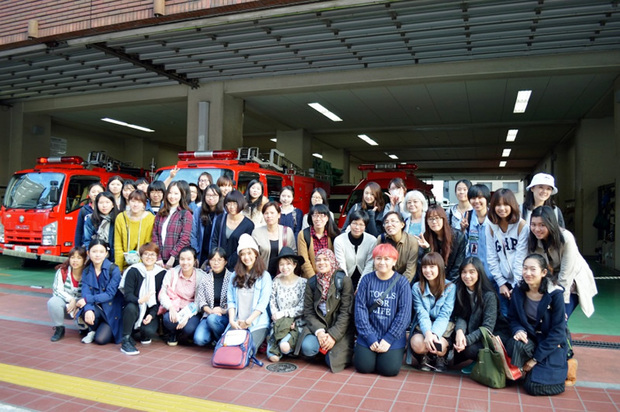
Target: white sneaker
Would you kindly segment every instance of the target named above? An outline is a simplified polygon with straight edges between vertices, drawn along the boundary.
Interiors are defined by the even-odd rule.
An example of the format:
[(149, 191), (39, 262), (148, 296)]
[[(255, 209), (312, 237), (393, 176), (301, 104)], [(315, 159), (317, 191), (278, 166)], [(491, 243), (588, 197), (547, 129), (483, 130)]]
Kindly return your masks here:
[(95, 331), (91, 331), (87, 333), (87, 335), (83, 338), (82, 338), (81, 342), (85, 344), (89, 344), (93, 342), (95, 337), (96, 332)]

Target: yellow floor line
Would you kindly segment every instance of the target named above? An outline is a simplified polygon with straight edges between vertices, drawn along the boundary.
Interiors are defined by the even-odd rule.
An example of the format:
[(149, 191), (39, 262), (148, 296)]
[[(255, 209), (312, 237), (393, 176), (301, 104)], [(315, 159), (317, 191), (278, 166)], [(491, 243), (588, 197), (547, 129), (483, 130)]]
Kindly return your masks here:
[(194, 411), (199, 410), (240, 412), (261, 411), (259, 409), (194, 398), (185, 396), (163, 393), (93, 380), (0, 363), (0, 380), (17, 385), (65, 395), (106, 404), (146, 411)]

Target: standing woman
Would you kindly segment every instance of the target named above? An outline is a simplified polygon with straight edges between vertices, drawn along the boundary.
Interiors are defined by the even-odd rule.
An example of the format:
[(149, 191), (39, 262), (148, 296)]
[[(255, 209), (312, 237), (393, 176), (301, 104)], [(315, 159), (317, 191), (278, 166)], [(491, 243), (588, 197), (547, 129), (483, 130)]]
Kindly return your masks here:
[[(326, 205), (328, 208), (328, 203), (327, 194), (323, 188), (317, 187), (312, 190), (311, 194), (309, 210), (315, 205), (320, 204)], [(302, 230), (309, 227), (311, 223), (310, 212), (304, 215), (302, 221)], [(329, 212), (332, 220), (334, 220), (333, 212)]]
[(291, 228), (296, 240), (298, 233), (302, 230), (303, 213), (300, 209), (296, 208), (292, 204), (294, 200), (294, 190), (293, 186), (284, 186), (280, 193), (280, 202), (281, 214), (279, 223), (282, 225), (287, 226)]
[(466, 179), (460, 179), (455, 186), (455, 192), (458, 203), (451, 207), (449, 213), (449, 222), (452, 227), (458, 230), (461, 230), (461, 221), (466, 217), (466, 213), (472, 209), (470, 202), (469, 204), (468, 193), (469, 189), (472, 185), (470, 181)]
[(220, 188), (221, 194), (222, 199), (226, 197), (227, 194), (231, 192), (234, 188), (234, 181), (229, 177), (225, 175), (221, 175), (217, 180), (216, 184)]
[(218, 341), (229, 323), (227, 298), (228, 288), (232, 274), (226, 267), (226, 252), (221, 248), (214, 248), (207, 256), (210, 269), (203, 278), (203, 281), (198, 286), (196, 297), (196, 302), (199, 313), (202, 312), (202, 318), (194, 333), (194, 343), (199, 346), (204, 346)]
[(320, 352), (325, 355), (325, 361), (333, 373), (343, 370), (351, 361), (353, 353), (354, 334), (352, 314), (353, 308), (353, 290), (350, 278), (342, 274), (338, 274), (338, 264), (332, 251), (328, 249), (322, 249), (317, 252), (316, 256), (317, 274), (308, 280), (305, 289), (303, 318), (307, 322), (300, 339), (301, 344), (296, 349), (296, 353), (302, 352), (303, 356), (314, 357)]
[(382, 232), (382, 211), (384, 210), (385, 204), (382, 190), (378, 183), (374, 182), (368, 182), (364, 189), (362, 201), (354, 205), (350, 210), (344, 223), (342, 231), (346, 231), (351, 221), (351, 214), (356, 211), (363, 210), (367, 213), (369, 218), (365, 231), (376, 237)]
[(250, 235), (243, 233), (239, 239), (237, 250), (239, 260), (235, 267), (235, 271), (228, 286), (228, 305), (229, 327), (236, 330), (243, 329), (249, 330), (252, 335), (255, 353), (267, 336), (269, 328), (269, 317), (267, 311), (270, 300), (272, 288), (272, 278), (266, 270), (263, 260), (259, 258), (258, 246)]
[(90, 185), (88, 189), (88, 203), (81, 207), (78, 215), (75, 233), (74, 238), (74, 246), (77, 247), (83, 244), (84, 227), (87, 216), (93, 213), (96, 197), (97, 195), (105, 190), (104, 186), (99, 182)]
[(257, 227), (265, 224), (264, 218), (262, 212), (263, 205), (269, 201), (267, 197), (264, 196), (264, 187), (261, 181), (254, 179), (248, 184), (245, 195), (246, 201), (246, 205), (243, 211), (244, 215), (251, 219), (255, 226)]
[(90, 330), (82, 340), (82, 343), (95, 343), (102, 345), (112, 342), (119, 344), (122, 338), (122, 317), (123, 295), (118, 288), (121, 280), (121, 273), (117, 266), (106, 259), (110, 251), (107, 242), (95, 237), (90, 243), (88, 250), (89, 263), (84, 270), (82, 278), (82, 296), (76, 304), (81, 310), (77, 315), (82, 317)]
[(132, 192), (136, 190), (135, 182), (132, 180), (126, 180), (123, 182), (121, 202), (119, 206), (119, 212), (127, 211), (129, 207), (129, 196)]
[(174, 267), (178, 262), (181, 250), (190, 245), (190, 241), (193, 217), (187, 205), (187, 200), (186, 193), (179, 181), (176, 181), (171, 183), (167, 189), (163, 207), (160, 210), (155, 218), (153, 229), (152, 240), (160, 249), (160, 254), (157, 264), (168, 269)]
[[(93, 213), (86, 220), (84, 227), (83, 243), (82, 246), (88, 248), (92, 238), (97, 238), (104, 241), (113, 248), (114, 246), (114, 236), (115, 220), (118, 212), (115, 206), (115, 200), (112, 192), (104, 191), (97, 195), (95, 202), (95, 207)], [(114, 256), (112, 255), (109, 260), (114, 261)]]
[(446, 265), (445, 272), (447, 280), (453, 282), (459, 277), (459, 269), (465, 257), (465, 248), (466, 244), (465, 237), (461, 231), (449, 226), (447, 215), (441, 206), (437, 205), (431, 205), (426, 214), (426, 231), (423, 237), (417, 237), (418, 243), (425, 253), (431, 251), (440, 253)]
[(361, 209), (353, 212), (348, 215), (350, 219), (350, 231), (342, 233), (335, 238), (334, 243), (334, 252), (340, 268), (351, 278), (354, 290), (356, 290), (360, 279), (365, 275), (373, 271), (373, 259), (372, 252), (375, 247), (376, 241), (376, 237), (365, 231), (365, 230), (370, 219), (368, 214), (365, 210)]
[(136, 179), (135, 184), (136, 190), (140, 190), (146, 193), (148, 189), (149, 183), (147, 179), (143, 177)]
[(52, 287), (53, 295), (47, 302), (48, 312), (54, 325), (55, 332), (51, 339), (53, 343), (63, 338), (65, 334), (64, 318), (67, 316), (74, 318), (78, 311), (77, 303), (81, 297), (82, 277), (82, 273), (87, 261), (87, 253), (85, 248), (78, 246), (70, 250), (66, 261), (56, 267), (56, 273)]
[(499, 289), (500, 306), (502, 314), (507, 315), (512, 289), (521, 280), (522, 268), (522, 263), (527, 253), (528, 229), (524, 220), (520, 218), (519, 208), (514, 194), (511, 190), (503, 188), (495, 192), (492, 197), (488, 215), (489, 223), (486, 230), (487, 248), (487, 259), (490, 271)]
[(128, 355), (135, 355), (140, 354), (131, 337), (135, 330), (140, 336), (140, 342), (144, 345), (150, 344), (153, 337), (157, 335), (159, 323), (157, 316), (159, 304), (157, 297), (166, 271), (155, 264), (159, 253), (159, 248), (153, 243), (148, 242), (139, 247), (140, 262), (130, 266), (124, 274), (121, 286), (124, 296), (125, 305), (122, 312), (123, 326), (123, 337), (120, 351)]
[(197, 202), (199, 202), (204, 199), (204, 194), (208, 186), (214, 183), (213, 179), (211, 174), (207, 172), (202, 172), (204, 173), (201, 173), (198, 179), (196, 188), (198, 189), (197, 195), (198, 199)]
[(404, 220), (408, 214), (404, 199), (407, 192), (407, 188), (405, 182), (402, 178), (397, 178), (392, 179), (389, 184), (389, 197), (390, 201), (385, 207), (383, 213), (383, 219), (390, 212), (395, 212), (399, 213)]
[(199, 264), (201, 268), (211, 251), (211, 236), (213, 228), (213, 224), (217, 216), (223, 214), (223, 199), (219, 187), (213, 183), (205, 187), (203, 200), (200, 205), (193, 214), (193, 219), (190, 244), (197, 252), (197, 257)]
[(148, 186), (147, 195), (149, 199), (146, 210), (150, 212), (156, 216), (160, 209), (163, 205), (163, 200), (165, 196), (166, 188), (165, 184), (161, 181), (154, 181)]
[(308, 279), (316, 273), (315, 256), (318, 251), (324, 249), (328, 249), (333, 251), (333, 241), (340, 232), (332, 217), (328, 208), (325, 204), (316, 204), (311, 209), (309, 215), (312, 224), (308, 228), (304, 229), (299, 233), (297, 241), (298, 249), (298, 254), (303, 257), (305, 261), (302, 266), (303, 277)]
[(522, 216), (529, 226), (532, 211), (539, 206), (548, 206), (552, 208), (560, 227), (565, 228), (565, 222), (560, 208), (556, 206), (553, 196), (559, 192), (555, 185), (555, 180), (552, 175), (544, 173), (539, 173), (533, 176), (531, 183), (527, 187), (525, 200), (522, 206)]
[(150, 213), (146, 211), (147, 198), (144, 192), (137, 190), (129, 194), (128, 210), (123, 212), (118, 215), (115, 221), (114, 260), (122, 272), (129, 266), (139, 261), (139, 247), (151, 241), (155, 217)]
[(196, 261), (196, 251), (189, 246), (185, 246), (179, 253), (179, 265), (168, 270), (163, 280), (159, 296), (161, 306), (160, 310), (165, 310), (163, 317), (163, 325), (168, 334), (167, 345), (176, 346), (179, 340), (186, 341), (193, 337), (200, 320), (197, 305), (195, 301), (198, 285), (202, 283), (205, 274), (202, 270), (195, 267)]
[(293, 231), (290, 227), (279, 224), (281, 213), (280, 207), (276, 201), (270, 201), (263, 206), (262, 212), (266, 225), (255, 227), (251, 235), (257, 243), (259, 250), (260, 257), (266, 265), (267, 270), (273, 279), (278, 273), (278, 254), (283, 247), (290, 247), (296, 252), (297, 248)]
[(482, 341), (482, 335), (479, 328), (484, 327), (492, 333), (503, 338), (510, 336), (510, 331), (506, 320), (499, 310), (499, 303), (496, 291), (485, 273), (482, 261), (476, 257), (467, 257), (460, 267), (460, 275), (456, 281), (456, 300), (453, 315), (456, 331), (454, 341), (455, 359), (454, 363), (458, 364), (470, 360), (475, 362), (462, 369), (463, 373), (470, 374), (477, 359), (479, 350), (484, 348)]
[(116, 175), (111, 177), (108, 181), (106, 186), (107, 190), (114, 196), (115, 202), (115, 206), (118, 211), (124, 211), (124, 204), (122, 210), (121, 208), (122, 198), (123, 200), (122, 191), (124, 183), (124, 179), (120, 176)]
[(574, 237), (571, 232), (560, 227), (557, 221), (555, 211), (549, 206), (539, 206), (531, 212), (530, 231), (528, 242), (528, 252), (540, 254), (545, 257), (552, 271), (551, 277), (565, 289), (563, 293), (567, 320), (579, 304), (586, 317), (590, 317), (594, 311), (593, 298), (597, 293), (597, 289), (593, 274), (587, 263), (579, 251)]
[(414, 236), (404, 232), (405, 223), (400, 213), (396, 212), (389, 212), (385, 215), (383, 223), (385, 232), (377, 238), (376, 245), (383, 243), (388, 243), (395, 247), (398, 252), (398, 259), (395, 266), (395, 270), (406, 277), (411, 284), (416, 274), (418, 259), (418, 241)]
[(523, 270), (522, 279), (515, 289), (511, 301), (508, 318), (513, 338), (505, 341), (507, 353), (511, 356), (512, 364), (522, 369), (526, 373), (524, 387), (528, 394), (547, 396), (556, 395), (564, 392), (567, 373), (567, 354), (568, 350), (563, 292), (562, 288), (554, 284), (547, 276), (547, 262), (543, 256), (531, 253), (523, 262)]
[(189, 188), (189, 192), (190, 196), (188, 205), (193, 215), (198, 207), (199, 207), (202, 200), (202, 196), (197, 184), (192, 183), (188, 183)]
[(405, 204), (409, 214), (405, 221), (406, 222), (405, 231), (410, 234), (416, 236), (420, 236), (426, 231), (425, 218), (428, 207), (428, 202), (425, 196), (420, 191), (414, 190), (408, 192), (405, 197)]
[(254, 229), (254, 223), (242, 213), (246, 203), (245, 199), (239, 191), (233, 190), (224, 198), (224, 207), (225, 213), (216, 217), (212, 234), (210, 249), (217, 247), (221, 247), (225, 250), (227, 257), (227, 268), (233, 271), (238, 260), (237, 248), (239, 240), (242, 234), (251, 234)]
[(467, 219), (462, 220), (462, 230), (465, 235), (467, 240), (466, 253), (466, 257), (474, 256), (479, 258), (483, 263), (487, 275), (495, 288), (495, 282), (489, 269), (486, 256), (487, 251), (486, 228), (489, 224), (488, 215), (488, 207), (491, 197), (490, 191), (486, 185), (480, 184), (476, 184), (471, 186), (468, 192), (468, 197), (473, 209), (468, 215)]
[(412, 304), (412, 296), (409, 283), (406, 278), (393, 270), (398, 257), (398, 252), (392, 245), (382, 244), (373, 249), (372, 256), (376, 270), (363, 277), (356, 293), (355, 306), (355, 323), (358, 335), (355, 347), (354, 364), (357, 371), (361, 373), (377, 373), (384, 376), (396, 376), (399, 372), (402, 365), (403, 357), (407, 345), (406, 336), (406, 331), (411, 322)]

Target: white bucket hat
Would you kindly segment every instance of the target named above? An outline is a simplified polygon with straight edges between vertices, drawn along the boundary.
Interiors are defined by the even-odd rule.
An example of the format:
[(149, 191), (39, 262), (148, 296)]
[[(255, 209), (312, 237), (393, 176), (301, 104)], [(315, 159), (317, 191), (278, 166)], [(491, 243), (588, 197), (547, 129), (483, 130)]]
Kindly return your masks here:
[(545, 173), (539, 173), (533, 176), (531, 183), (525, 188), (528, 190), (537, 185), (544, 185), (552, 187), (552, 195), (558, 194), (558, 190), (555, 186), (555, 181), (553, 176), (549, 174)]
[(247, 249), (254, 249), (258, 254), (259, 250), (258, 245), (252, 236), (246, 233), (245, 233), (240, 236), (238, 243), (237, 251), (238, 255), (242, 250)]

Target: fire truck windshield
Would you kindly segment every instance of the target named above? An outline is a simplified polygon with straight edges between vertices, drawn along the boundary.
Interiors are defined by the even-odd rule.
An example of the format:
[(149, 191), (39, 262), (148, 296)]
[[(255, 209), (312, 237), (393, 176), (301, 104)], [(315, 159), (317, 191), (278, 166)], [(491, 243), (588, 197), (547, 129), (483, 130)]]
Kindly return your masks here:
[(9, 182), (4, 198), (3, 205), (7, 208), (35, 209), (50, 208), (58, 204), (65, 177), (62, 173), (27, 173), (14, 175)]
[[(179, 169), (173, 181), (184, 180), (189, 183), (197, 183), (201, 174), (205, 172), (209, 173), (212, 178), (212, 183), (216, 183), (218, 178), (223, 175), (228, 176), (231, 180), (234, 179), (234, 175), (233, 171), (229, 169), (209, 168), (188, 168), (186, 169)], [(155, 180), (165, 181), (170, 175), (171, 168), (166, 170), (163, 170), (155, 176)]]

